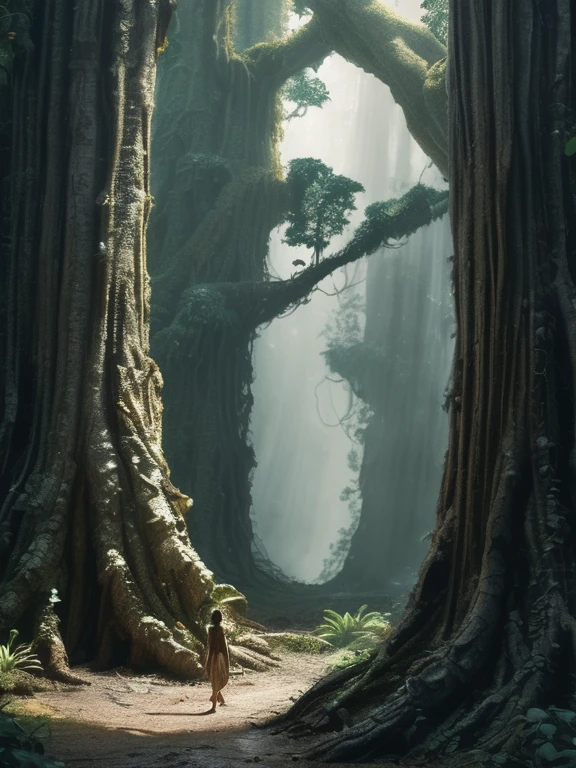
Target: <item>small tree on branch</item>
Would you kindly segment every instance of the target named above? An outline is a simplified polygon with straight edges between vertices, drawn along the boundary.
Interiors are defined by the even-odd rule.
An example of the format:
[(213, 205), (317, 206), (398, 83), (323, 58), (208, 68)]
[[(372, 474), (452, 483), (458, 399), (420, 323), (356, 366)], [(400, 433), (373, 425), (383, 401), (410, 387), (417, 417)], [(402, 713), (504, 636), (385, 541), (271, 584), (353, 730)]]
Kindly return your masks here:
[(317, 107), (321, 108), (330, 98), (328, 90), (325, 84), (320, 78), (311, 76), (308, 70), (304, 70), (293, 77), (289, 80), (284, 87), (283, 94), (286, 99), (295, 104), (295, 108), (284, 116), (286, 121), (299, 117), (304, 117), (310, 107)]
[(300, 158), (291, 161), (286, 181), (290, 193), (291, 205), (285, 217), (289, 224), (283, 242), (291, 246), (304, 246), (313, 250), (315, 263), (319, 264), (322, 253), (335, 235), (342, 234), (344, 228), (349, 222), (348, 214), (356, 210), (355, 195), (364, 191), (364, 187), (359, 183), (345, 176), (334, 174), (333, 170), (319, 160), (312, 158)]

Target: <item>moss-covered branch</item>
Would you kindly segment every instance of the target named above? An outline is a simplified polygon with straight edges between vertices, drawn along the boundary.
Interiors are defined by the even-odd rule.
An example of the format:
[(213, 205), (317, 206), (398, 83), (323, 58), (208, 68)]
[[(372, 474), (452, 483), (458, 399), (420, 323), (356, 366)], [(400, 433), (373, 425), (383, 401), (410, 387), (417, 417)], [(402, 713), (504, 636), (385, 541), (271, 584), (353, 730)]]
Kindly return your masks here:
[(409, 235), (445, 214), (447, 210), (447, 193), (418, 184), (402, 197), (382, 203), (376, 203), (368, 207), (366, 219), (357, 229), (351, 241), (340, 251), (305, 270), (289, 280), (273, 282), (242, 282), (198, 285), (185, 292), (174, 325), (180, 329), (206, 327), (226, 329), (231, 333), (245, 334), (272, 320), (306, 297), (318, 283), (337, 269), (373, 253), (380, 248)]
[(389, 86), (395, 100), (403, 109), (409, 130), (417, 142), (443, 173), (447, 174), (447, 139), (446, 96), (443, 60), (446, 56), (446, 49), (425, 25), (406, 20), (378, 0), (311, 0), (308, 4), (314, 12), (314, 18), (319, 22), (326, 45), (352, 63), (375, 76)]
[(374, 75), (389, 87), (395, 100), (403, 109), (409, 130), (417, 142), (443, 173), (447, 174), (447, 136), (445, 70), (446, 48), (425, 25), (406, 20), (378, 0), (311, 0), (308, 4), (314, 14), (311, 20), (299, 30), (280, 41), (256, 44), (241, 55), (255, 79), (280, 84), (305, 68), (319, 63), (332, 52), (336, 52), (355, 65)]
[(275, 85), (280, 86), (291, 77), (297, 74), (306, 68), (320, 64), (332, 51), (323, 35), (320, 23), (315, 17), (306, 25), (279, 41), (259, 43), (246, 50), (242, 55), (244, 61), (256, 79), (262, 81), (266, 80)]
[(307, 296), (317, 284), (337, 269), (373, 253), (380, 248), (409, 235), (446, 213), (448, 194), (443, 192), (418, 184), (401, 198), (371, 205), (366, 209), (367, 217), (357, 229), (352, 239), (342, 250), (305, 270), (291, 280), (265, 283), (259, 286), (261, 294), (258, 300), (251, 299), (249, 310), (250, 324), (256, 327), (272, 320), (284, 311)]

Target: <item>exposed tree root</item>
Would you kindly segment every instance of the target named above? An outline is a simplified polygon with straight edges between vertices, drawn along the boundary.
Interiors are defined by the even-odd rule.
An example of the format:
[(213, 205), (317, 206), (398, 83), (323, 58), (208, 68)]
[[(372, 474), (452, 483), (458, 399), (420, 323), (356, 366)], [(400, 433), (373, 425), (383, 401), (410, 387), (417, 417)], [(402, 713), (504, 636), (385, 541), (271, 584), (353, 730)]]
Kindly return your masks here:
[(264, 671), (269, 668), (279, 666), (279, 662), (266, 655), (254, 651), (249, 648), (244, 648), (230, 643), (230, 655), (232, 660), (241, 666), (256, 671)]
[(59, 630), (59, 621), (53, 610), (52, 604), (48, 601), (40, 615), (38, 625), (34, 633), (34, 639), (33, 650), (38, 656), (42, 664), (45, 676), (53, 680), (73, 685), (90, 685), (90, 682), (83, 679), (70, 671), (68, 657)]

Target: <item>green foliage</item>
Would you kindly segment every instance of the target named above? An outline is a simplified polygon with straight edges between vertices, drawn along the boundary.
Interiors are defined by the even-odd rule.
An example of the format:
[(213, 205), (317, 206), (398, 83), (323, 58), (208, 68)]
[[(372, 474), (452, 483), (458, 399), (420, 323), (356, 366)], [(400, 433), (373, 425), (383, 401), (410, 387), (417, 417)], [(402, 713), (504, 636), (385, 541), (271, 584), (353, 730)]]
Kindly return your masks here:
[(5, 694), (10, 694), (20, 696), (29, 696), (36, 692), (52, 690), (53, 684), (49, 681), (35, 676), (23, 670), (14, 670), (9, 672), (0, 672), (0, 695)]
[(7, 714), (4, 710), (5, 704), (0, 710), (0, 765), (6, 768), (64, 768), (64, 763), (48, 759), (44, 755), (44, 747), (36, 734), (39, 729), (28, 734), (15, 718)]
[(370, 657), (370, 651), (366, 648), (365, 650), (349, 651), (347, 650), (338, 652), (334, 657), (331, 664), (327, 668), (328, 673), (340, 670), (354, 665), (366, 660)]
[(333, 170), (319, 160), (312, 158), (299, 158), (290, 162), (287, 182), (291, 197), (291, 206), (286, 218), (289, 224), (285, 236), (284, 242), (291, 246), (303, 245), (313, 250), (318, 263), (322, 253), (334, 236), (342, 233), (349, 220), (346, 216), (355, 209), (355, 194), (365, 191), (362, 185), (345, 176), (334, 174)]
[(565, 149), (565, 154), (568, 156), (572, 156), (576, 154), (576, 137), (572, 137), (566, 144)]
[(447, 44), (448, 32), (449, 10), (449, 0), (422, 0), (421, 7), (425, 12), (421, 19), (429, 28), (436, 37), (445, 45)]
[(13, 648), (13, 644), (19, 633), (16, 629), (11, 630), (8, 643), (4, 645), (0, 645), (0, 673), (7, 673), (16, 670), (38, 670), (42, 671), (42, 667), (36, 655), (31, 650), (31, 645), (23, 643)]
[(329, 92), (325, 84), (320, 78), (310, 75), (309, 70), (305, 70), (289, 79), (283, 89), (283, 96), (296, 105), (295, 109), (291, 112), (285, 115), (286, 120), (298, 117), (303, 117), (307, 112), (310, 107), (317, 107), (321, 108), (330, 98)]
[(423, 212), (430, 216), (429, 222), (442, 217), (447, 211), (448, 196), (447, 192), (435, 189), (421, 184), (417, 184), (401, 197), (369, 205), (365, 210), (365, 218), (355, 231), (350, 246), (360, 248), (366, 256), (376, 252), (380, 248), (408, 237), (422, 227)]
[(324, 622), (314, 630), (315, 634), (337, 648), (347, 648), (351, 650), (363, 650), (373, 647), (384, 639), (390, 630), (390, 624), (387, 618), (390, 614), (383, 614), (376, 612), (365, 613), (368, 605), (363, 605), (354, 616), (347, 611), (343, 616), (330, 609), (324, 609)]
[(524, 743), (521, 754), (531, 761), (535, 757), (535, 765), (542, 766), (555, 766), (555, 768), (573, 768), (576, 763), (576, 711), (551, 706), (545, 711), (536, 707), (528, 710), (525, 716), (525, 724), (523, 734)]
[(286, 632), (280, 633), (270, 633), (263, 636), (271, 648), (284, 650), (296, 653), (303, 653), (315, 655), (331, 650), (330, 645), (320, 638), (314, 636), (309, 634), (301, 634)]

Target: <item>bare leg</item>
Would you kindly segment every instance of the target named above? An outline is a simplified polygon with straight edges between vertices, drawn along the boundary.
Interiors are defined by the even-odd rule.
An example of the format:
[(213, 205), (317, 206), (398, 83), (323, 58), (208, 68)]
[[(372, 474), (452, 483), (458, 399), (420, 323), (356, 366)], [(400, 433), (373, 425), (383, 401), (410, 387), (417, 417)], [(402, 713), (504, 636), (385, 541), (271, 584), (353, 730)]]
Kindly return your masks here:
[(225, 705), (225, 701), (221, 692), (222, 691), (219, 691), (217, 697), (217, 699), (220, 705), (221, 706)]

